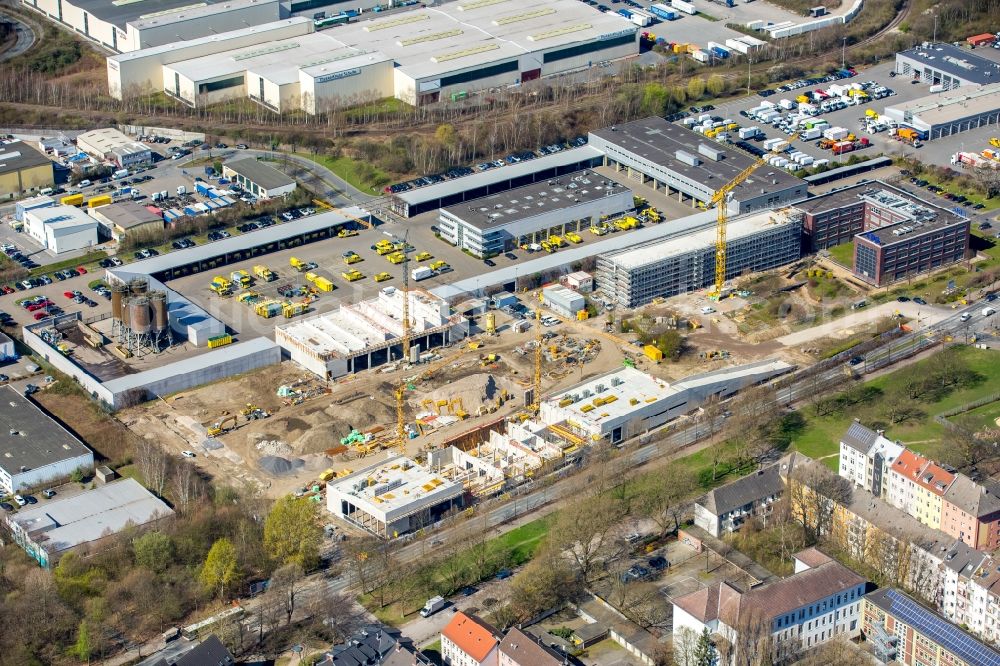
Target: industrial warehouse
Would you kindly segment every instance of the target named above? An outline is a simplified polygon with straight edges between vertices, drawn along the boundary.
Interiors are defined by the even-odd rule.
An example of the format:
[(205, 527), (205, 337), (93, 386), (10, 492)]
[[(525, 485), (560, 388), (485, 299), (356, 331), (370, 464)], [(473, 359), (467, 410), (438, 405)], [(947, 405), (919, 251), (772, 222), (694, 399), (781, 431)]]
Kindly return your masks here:
[(1000, 76), (1000, 64), (959, 47), (945, 43), (926, 43), (922, 45), (896, 53), (895, 72), (900, 75), (914, 78), (932, 86), (941, 86), (944, 91), (965, 86), (976, 87), (996, 82)]
[(564, 391), (541, 404), (540, 421), (593, 441), (604, 439), (616, 443), (646, 432), (697, 409), (713, 396), (723, 400), (747, 387), (763, 382), (792, 370), (794, 366), (775, 360), (728, 368), (713, 372), (687, 377), (676, 383), (665, 381), (628, 366), (606, 375), (592, 379)]
[[(715, 278), (716, 230), (712, 224), (700, 230), (601, 255), (598, 259), (597, 285), (605, 296), (623, 307), (635, 307), (648, 303), (657, 297), (668, 297), (700, 289), (712, 284)], [(789, 209), (756, 213), (729, 221), (727, 236), (727, 280), (749, 272), (765, 270), (793, 262), (801, 256), (802, 214)]]
[[(629, 179), (670, 196), (677, 196), (678, 201), (690, 200), (692, 207), (707, 205), (718, 190), (755, 162), (749, 155), (708, 141), (700, 134), (668, 122), (660, 117), (651, 117), (591, 132), (588, 144), (604, 153), (604, 165), (614, 167), (616, 171), (626, 171)], [(729, 213), (736, 214), (777, 206), (806, 196), (806, 183), (782, 169), (765, 166), (734, 189), (729, 204)]]
[(296, 108), (315, 114), (336, 106), (390, 97), (415, 105), (461, 99), (482, 89), (515, 85), (535, 79), (589, 67), (595, 62), (631, 56), (637, 52), (637, 26), (617, 14), (606, 14), (574, 0), (541, 0), (528, 11), (509, 0), (474, 0), (401, 13), (339, 27), (336, 31), (315, 33), (313, 23), (302, 17), (257, 24), (229, 32), (108, 58), (109, 91), (118, 98), (130, 90), (140, 93), (159, 89), (193, 107), (246, 96), (277, 112)]
[(969, 248), (969, 220), (929, 203), (891, 185), (876, 181), (840, 189), (796, 204), (795, 208), (803, 214), (803, 245), (807, 251), (827, 248), (853, 241), (855, 249), (851, 270), (858, 277), (867, 282), (880, 286), (964, 260)]
[(1000, 82), (975, 88), (965, 87), (945, 93), (941, 93), (917, 99), (910, 102), (885, 108), (885, 115), (897, 122), (921, 132), (926, 140), (938, 139), (984, 126), (1000, 123)]
[(107, 2), (103, 0), (22, 0), (22, 5), (34, 10), (113, 51), (126, 52), (174, 43), (184, 39), (195, 39), (219, 34), (237, 25), (252, 26), (280, 19), (282, 11), (278, 0), (206, 0), (198, 2), (191, 0), (140, 0)]
[[(341, 304), (339, 310), (276, 327), (275, 340), (290, 356), (292, 360), (324, 379), (333, 379), (402, 359), (404, 292), (392, 286), (379, 291), (377, 298), (353, 304)], [(409, 311), (411, 330), (410, 362), (418, 361), (421, 353), (464, 338), (468, 333), (467, 324), (461, 314), (453, 314), (447, 302), (421, 289), (409, 289)]]
[(441, 238), (479, 257), (491, 256), (520, 247), (545, 241), (550, 237), (584, 230), (605, 217), (621, 214), (634, 208), (632, 193), (628, 188), (589, 170), (585, 170), (441, 209), (438, 218)]
[(391, 538), (432, 524), (448, 513), (462, 506), (463, 486), (445, 479), (440, 475), (420, 466), (402, 455), (397, 455), (358, 470), (352, 474), (327, 482), (327, 507), (330, 512), (380, 537)]

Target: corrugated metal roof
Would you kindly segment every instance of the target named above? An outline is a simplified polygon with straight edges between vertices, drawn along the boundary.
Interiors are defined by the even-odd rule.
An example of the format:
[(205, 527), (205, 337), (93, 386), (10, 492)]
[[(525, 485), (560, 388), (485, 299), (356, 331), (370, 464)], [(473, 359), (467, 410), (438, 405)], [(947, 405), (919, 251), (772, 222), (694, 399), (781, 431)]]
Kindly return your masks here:
[(567, 150), (495, 169), (484, 171), (398, 194), (398, 198), (410, 205), (420, 204), (448, 197), (465, 191), (487, 186), (550, 168), (560, 167), (603, 156), (602, 152), (588, 145)]

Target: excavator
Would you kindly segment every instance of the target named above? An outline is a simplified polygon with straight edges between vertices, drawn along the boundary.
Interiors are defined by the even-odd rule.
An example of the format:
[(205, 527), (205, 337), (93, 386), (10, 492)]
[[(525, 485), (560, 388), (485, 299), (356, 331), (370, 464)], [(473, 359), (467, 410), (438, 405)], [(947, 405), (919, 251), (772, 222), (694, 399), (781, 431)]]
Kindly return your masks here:
[(206, 430), (209, 437), (214, 437), (234, 429), (238, 426), (238, 418), (236, 414), (232, 414), (224, 417)]
[(247, 421), (267, 418), (271, 415), (267, 411), (252, 403), (247, 403), (244, 409), (241, 410), (241, 415), (244, 416)]

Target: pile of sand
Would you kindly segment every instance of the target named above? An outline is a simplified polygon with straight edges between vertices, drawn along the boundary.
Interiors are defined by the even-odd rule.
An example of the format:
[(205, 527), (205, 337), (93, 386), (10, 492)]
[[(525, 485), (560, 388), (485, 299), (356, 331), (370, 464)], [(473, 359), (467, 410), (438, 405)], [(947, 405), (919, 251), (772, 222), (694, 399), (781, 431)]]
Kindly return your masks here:
[[(462, 405), (467, 413), (474, 413), (485, 402), (494, 402), (502, 390), (506, 390), (513, 396), (524, 390), (518, 384), (504, 377), (486, 373), (479, 373), (466, 376), (451, 382), (427, 395), (421, 396), (421, 403), (423, 398), (428, 398), (434, 401), (462, 398)], [(438, 411), (436, 407), (427, 411)], [(424, 409), (422, 405), (418, 412)], [(414, 396), (411, 400), (417, 401)]]
[(262, 440), (257, 443), (255, 448), (266, 456), (286, 456), (292, 453), (293, 449), (287, 444), (278, 440)]

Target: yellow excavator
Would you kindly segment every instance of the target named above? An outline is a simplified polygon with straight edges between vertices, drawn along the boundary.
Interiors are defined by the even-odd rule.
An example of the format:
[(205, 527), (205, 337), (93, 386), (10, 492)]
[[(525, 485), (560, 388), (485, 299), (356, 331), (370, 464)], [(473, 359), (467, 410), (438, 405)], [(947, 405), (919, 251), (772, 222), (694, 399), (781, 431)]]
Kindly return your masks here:
[(230, 431), (236, 428), (238, 424), (238, 416), (234, 414), (226, 416), (207, 429), (208, 436), (213, 437)]

